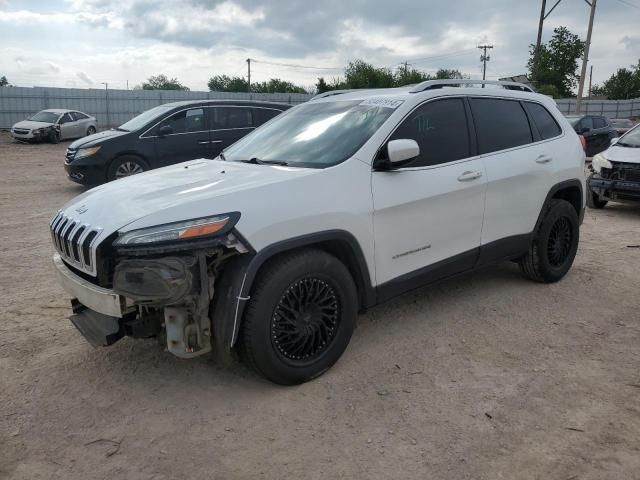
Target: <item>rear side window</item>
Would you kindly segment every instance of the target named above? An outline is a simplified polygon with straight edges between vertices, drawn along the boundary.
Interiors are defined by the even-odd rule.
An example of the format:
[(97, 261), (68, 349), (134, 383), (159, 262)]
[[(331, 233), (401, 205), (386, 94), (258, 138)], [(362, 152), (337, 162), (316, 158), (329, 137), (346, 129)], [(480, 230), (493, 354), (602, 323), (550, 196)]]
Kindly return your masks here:
[(183, 110), (172, 115), (161, 123), (160, 127), (167, 125), (171, 126), (174, 134), (196, 132), (206, 130), (205, 123), (204, 109), (200, 108), (195, 109)]
[(254, 126), (252, 108), (246, 107), (215, 107), (213, 110), (213, 122), (212, 130), (221, 129), (250, 128)]
[(88, 116), (82, 113), (78, 112), (72, 112), (72, 116), (73, 116), (75, 120), (83, 120), (88, 118)]
[(594, 129), (606, 128), (607, 124), (606, 120), (602, 117), (593, 117), (593, 125)]
[(417, 108), (402, 122), (389, 139), (415, 139), (420, 146), (420, 156), (408, 166), (425, 166), (441, 164), (470, 157), (470, 145), (467, 118), (463, 99), (456, 98), (431, 101)]
[(494, 152), (528, 144), (533, 140), (527, 116), (519, 101), (488, 98), (472, 98), (471, 103), (476, 129), (478, 142), (479, 153), (484, 154)]
[(60, 118), (59, 122), (60, 124), (69, 123), (73, 121), (74, 121), (70, 114), (71, 113), (66, 113)]
[(551, 113), (543, 106), (537, 103), (529, 102), (525, 102), (527, 108), (540, 135), (541, 139), (546, 140), (557, 136), (561, 134), (561, 129)]
[(580, 121), (579, 128), (582, 129), (588, 129), (590, 130), (594, 128), (593, 119), (592, 117), (585, 117)]
[(261, 124), (265, 123), (281, 113), (283, 113), (279, 110), (268, 108), (257, 108), (253, 110), (253, 118), (255, 126), (261, 125)]

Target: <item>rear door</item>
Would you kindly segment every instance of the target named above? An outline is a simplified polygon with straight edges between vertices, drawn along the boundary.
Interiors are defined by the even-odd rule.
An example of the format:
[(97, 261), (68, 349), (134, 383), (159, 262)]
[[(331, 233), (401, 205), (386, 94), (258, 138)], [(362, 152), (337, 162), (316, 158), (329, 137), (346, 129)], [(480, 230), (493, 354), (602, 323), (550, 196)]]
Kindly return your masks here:
[[(539, 138), (537, 132), (533, 130), (524, 103), (517, 99), (484, 97), (471, 98), (471, 106), (477, 134), (479, 152), (482, 156), (487, 176), (486, 206), (482, 231), (483, 253), (506, 257), (523, 247), (519, 240), (526, 244), (527, 238), (521, 236), (532, 232), (549, 189), (555, 152), (553, 142), (545, 142), (532, 149), (532, 144)], [(482, 256), (481, 262), (493, 260)], [(504, 240), (501, 244), (494, 243)], [(531, 108), (537, 108), (537, 104)]]
[[(421, 283), (471, 268), (475, 264), (480, 243), (486, 182), (482, 161), (475, 155), (475, 141), (470, 131), (470, 114), (464, 98), (444, 98), (429, 101), (414, 109), (396, 129), (389, 139), (415, 139), (420, 146), (420, 156), (406, 167), (389, 171), (374, 171), (372, 175), (372, 190), (374, 205), (374, 223), (376, 270), (376, 278), (382, 298), (388, 291), (392, 296), (395, 289), (404, 290), (412, 283)], [(384, 158), (387, 150), (385, 142), (380, 153)]]
[[(155, 140), (156, 166), (163, 166), (199, 158), (209, 158), (209, 134), (206, 115), (206, 108), (201, 106), (195, 106), (191, 108), (186, 108), (172, 114), (163, 120), (152, 130)], [(164, 129), (169, 133), (160, 133)]]
[(211, 127), (209, 152), (211, 156), (215, 157), (224, 149), (231, 145), (250, 132), (255, 128), (254, 117), (255, 113), (254, 108), (246, 106), (216, 106), (210, 108)]
[(89, 125), (88, 116), (80, 112), (71, 112), (72, 115), (76, 122), (76, 133), (78, 137), (86, 136), (87, 130)]

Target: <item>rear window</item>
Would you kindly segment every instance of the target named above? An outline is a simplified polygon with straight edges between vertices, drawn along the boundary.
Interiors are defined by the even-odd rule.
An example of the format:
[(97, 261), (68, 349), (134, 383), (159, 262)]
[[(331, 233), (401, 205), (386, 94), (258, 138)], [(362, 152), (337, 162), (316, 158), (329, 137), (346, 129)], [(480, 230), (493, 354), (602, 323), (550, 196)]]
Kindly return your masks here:
[(528, 144), (533, 141), (530, 126), (525, 112), (519, 101), (513, 100), (486, 98), (473, 98), (471, 101), (472, 111), (475, 123), (478, 141), (479, 153), (484, 154), (494, 152)]
[(540, 135), (541, 139), (545, 140), (561, 135), (561, 129), (550, 112), (543, 106), (537, 103), (529, 102), (525, 102), (527, 108)]

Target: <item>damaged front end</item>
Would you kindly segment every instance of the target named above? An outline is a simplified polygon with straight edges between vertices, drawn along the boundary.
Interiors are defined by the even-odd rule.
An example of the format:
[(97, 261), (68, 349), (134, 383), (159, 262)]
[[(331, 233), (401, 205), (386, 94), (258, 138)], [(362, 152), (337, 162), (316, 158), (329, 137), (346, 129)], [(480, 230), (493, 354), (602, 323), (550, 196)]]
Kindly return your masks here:
[[(84, 291), (76, 292), (71, 321), (93, 346), (108, 346), (125, 336), (136, 338), (157, 337), (171, 353), (182, 358), (192, 358), (212, 351), (212, 302), (223, 271), (232, 259), (251, 252), (251, 248), (233, 228), (240, 214), (229, 214), (206, 224), (201, 221), (183, 222), (178, 228), (170, 225), (120, 234), (111, 247), (102, 253), (111, 259), (100, 263), (111, 269), (110, 274), (99, 276), (107, 285), (109, 294), (117, 296), (120, 301), (120, 314), (95, 309), (95, 300), (85, 295)], [(224, 225), (212, 232), (211, 224), (223, 221)], [(155, 241), (160, 235), (161, 241)]]
[(602, 167), (588, 179), (588, 186), (591, 191), (603, 199), (621, 202), (640, 202), (640, 164), (634, 163), (615, 162), (611, 161), (607, 167)]

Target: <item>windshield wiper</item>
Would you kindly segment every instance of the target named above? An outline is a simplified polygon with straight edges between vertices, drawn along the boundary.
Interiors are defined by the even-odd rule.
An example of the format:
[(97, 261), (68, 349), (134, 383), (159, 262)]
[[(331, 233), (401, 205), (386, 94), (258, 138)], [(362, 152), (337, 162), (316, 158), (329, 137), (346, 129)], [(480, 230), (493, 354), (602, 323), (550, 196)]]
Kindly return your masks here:
[(242, 163), (246, 163), (262, 165), (274, 165), (287, 166), (289, 162), (278, 160), (261, 160), (256, 157), (252, 157), (251, 159), (247, 160), (241, 160)]
[(120, 127), (116, 127), (116, 129), (114, 130), (126, 132), (130, 132), (130, 130), (127, 130)]
[(618, 142), (614, 145), (618, 146), (634, 148), (640, 148), (640, 145), (635, 145), (629, 144), (625, 142)]

